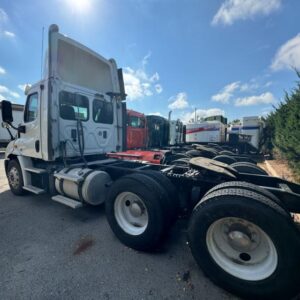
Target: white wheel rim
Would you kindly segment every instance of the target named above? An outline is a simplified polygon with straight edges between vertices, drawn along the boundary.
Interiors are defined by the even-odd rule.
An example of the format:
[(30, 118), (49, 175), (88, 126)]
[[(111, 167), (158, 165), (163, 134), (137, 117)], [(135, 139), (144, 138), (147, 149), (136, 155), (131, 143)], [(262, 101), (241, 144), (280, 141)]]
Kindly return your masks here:
[(12, 167), (9, 172), (9, 174), (8, 179), (11, 186), (15, 189), (17, 189), (19, 185), (20, 179), (19, 173), (16, 167)]
[(121, 192), (117, 197), (114, 204), (114, 211), (116, 220), (119, 226), (127, 233), (131, 235), (139, 235), (143, 233), (146, 229), (148, 225), (148, 214), (147, 209), (144, 203), (139, 196), (131, 192)]
[(256, 225), (250, 222), (239, 218), (229, 217), (227, 218), (223, 218), (211, 224), (207, 232), (206, 241), (207, 247), (210, 254), (214, 261), (226, 272), (240, 279), (252, 281), (256, 281), (265, 279), (272, 275), (276, 269), (278, 264), (278, 257), (276, 249), (270, 237), (260, 228)]

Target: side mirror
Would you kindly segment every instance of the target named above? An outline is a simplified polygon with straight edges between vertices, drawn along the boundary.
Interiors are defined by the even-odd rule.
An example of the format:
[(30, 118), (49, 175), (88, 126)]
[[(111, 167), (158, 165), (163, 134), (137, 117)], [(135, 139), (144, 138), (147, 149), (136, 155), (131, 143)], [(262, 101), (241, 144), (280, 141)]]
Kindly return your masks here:
[(14, 122), (13, 121), (12, 108), (11, 102), (6, 100), (4, 100), (1, 102), (2, 118), (3, 122), (10, 123)]

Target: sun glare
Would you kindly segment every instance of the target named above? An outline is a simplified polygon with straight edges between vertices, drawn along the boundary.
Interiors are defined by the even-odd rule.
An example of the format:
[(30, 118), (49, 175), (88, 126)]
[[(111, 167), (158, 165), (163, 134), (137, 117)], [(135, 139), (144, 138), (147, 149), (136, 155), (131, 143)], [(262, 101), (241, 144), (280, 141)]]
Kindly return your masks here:
[(66, 0), (67, 3), (72, 12), (75, 13), (84, 14), (90, 11), (91, 7), (91, 0)]

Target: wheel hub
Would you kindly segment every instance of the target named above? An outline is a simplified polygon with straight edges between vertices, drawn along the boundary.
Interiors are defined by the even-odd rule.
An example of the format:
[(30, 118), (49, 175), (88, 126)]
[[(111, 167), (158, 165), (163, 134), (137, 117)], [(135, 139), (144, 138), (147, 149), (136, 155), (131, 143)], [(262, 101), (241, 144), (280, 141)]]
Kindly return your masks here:
[(252, 242), (250, 237), (246, 234), (240, 231), (231, 231), (230, 233), (229, 231), (228, 238), (229, 244), (235, 249), (239, 251), (246, 251), (250, 249), (251, 248), (251, 244)]
[(132, 215), (135, 217), (140, 217), (142, 215), (143, 211), (143, 210), (139, 203), (135, 202), (133, 202), (129, 207)]

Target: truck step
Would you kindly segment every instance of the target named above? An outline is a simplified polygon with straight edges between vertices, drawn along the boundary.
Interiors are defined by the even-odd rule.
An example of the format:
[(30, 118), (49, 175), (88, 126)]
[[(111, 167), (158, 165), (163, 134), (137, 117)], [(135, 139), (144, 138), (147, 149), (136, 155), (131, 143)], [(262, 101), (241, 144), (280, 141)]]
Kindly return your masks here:
[(33, 167), (28, 167), (23, 169), (25, 169), (25, 171), (38, 174), (42, 174), (47, 173), (47, 170)]
[(71, 181), (77, 183), (81, 182), (84, 179), (80, 176), (73, 175), (62, 173), (57, 173), (53, 175), (55, 176), (54, 177), (58, 178), (56, 179), (61, 179)]
[(31, 185), (25, 185), (27, 186), (23, 186), (23, 189), (31, 192), (35, 194), (42, 194), (46, 192), (45, 190)]
[(76, 209), (82, 207), (82, 203), (78, 201), (72, 199), (61, 195), (55, 195), (57, 196), (53, 196), (52, 199), (53, 200), (60, 203), (70, 207), (74, 209)]

